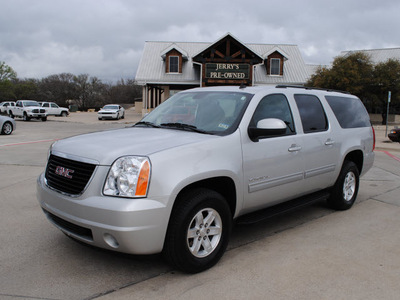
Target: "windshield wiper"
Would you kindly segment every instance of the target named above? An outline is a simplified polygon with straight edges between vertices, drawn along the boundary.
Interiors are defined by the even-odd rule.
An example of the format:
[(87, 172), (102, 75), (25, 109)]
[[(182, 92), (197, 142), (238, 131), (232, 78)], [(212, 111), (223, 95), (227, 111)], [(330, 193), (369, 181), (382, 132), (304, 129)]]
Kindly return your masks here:
[(177, 129), (187, 130), (199, 133), (207, 134), (211, 134), (211, 133), (197, 128), (196, 126), (182, 123), (163, 123), (159, 126), (164, 127), (178, 128)]
[(140, 121), (133, 125), (134, 127), (138, 125), (144, 125), (150, 127), (156, 128), (160, 128), (160, 126), (155, 124), (151, 122), (144, 121)]

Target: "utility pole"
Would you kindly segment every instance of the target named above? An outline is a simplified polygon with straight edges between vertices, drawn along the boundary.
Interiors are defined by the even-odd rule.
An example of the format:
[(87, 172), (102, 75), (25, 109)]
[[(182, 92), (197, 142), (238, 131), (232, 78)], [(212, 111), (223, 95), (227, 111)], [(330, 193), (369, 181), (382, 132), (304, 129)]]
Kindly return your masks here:
[(387, 137), (388, 128), (389, 112), (389, 106), (391, 99), (391, 91), (389, 91), (388, 94), (387, 108), (386, 119), (386, 128), (385, 137)]

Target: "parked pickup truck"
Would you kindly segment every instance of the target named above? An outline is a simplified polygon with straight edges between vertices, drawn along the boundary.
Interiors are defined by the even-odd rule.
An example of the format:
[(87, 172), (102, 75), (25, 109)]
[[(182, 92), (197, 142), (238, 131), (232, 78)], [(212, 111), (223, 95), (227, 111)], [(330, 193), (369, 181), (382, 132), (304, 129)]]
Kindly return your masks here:
[(61, 116), (65, 117), (69, 115), (69, 110), (68, 108), (60, 107), (55, 103), (53, 102), (40, 102), (41, 106), (46, 109), (47, 115), (50, 115)]
[(43, 121), (47, 121), (47, 113), (45, 109), (41, 107), (39, 103), (37, 101), (31, 100), (18, 100), (15, 105), (14, 107), (9, 107), (8, 112), (9, 117), (13, 118), (16, 117), (23, 118), (24, 121), (28, 121), (33, 118), (36, 119), (40, 119)]
[(347, 210), (355, 203), (359, 186), (359, 178), (372, 167), (374, 159), (374, 132), (367, 112), (359, 98), (346, 93), (289, 86), (260, 87), (217, 87), (201, 88), (179, 92), (164, 102), (132, 127), (87, 134), (57, 141), (50, 148), (46, 170), (37, 180), (37, 194), (39, 202), (48, 220), (68, 236), (83, 243), (115, 251), (136, 254), (151, 254), (161, 252), (172, 265), (183, 271), (195, 273), (213, 266), (222, 256), (228, 244), (233, 222), (250, 223), (301, 207), (312, 202), (325, 200), (332, 209)]

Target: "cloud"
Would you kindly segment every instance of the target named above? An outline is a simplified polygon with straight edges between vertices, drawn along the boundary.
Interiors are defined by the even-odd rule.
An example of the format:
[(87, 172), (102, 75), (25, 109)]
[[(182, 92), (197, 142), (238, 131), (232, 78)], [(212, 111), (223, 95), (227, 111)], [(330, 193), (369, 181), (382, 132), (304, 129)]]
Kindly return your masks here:
[(289, 0), (276, 2), (251, 0), (243, 1), (232, 0), (210, 1), (177, 0), (173, 2), (154, 0), (141, 1), (119, 0), (68, 0), (0, 0), (0, 61), (4, 61), (16, 71), (19, 77), (41, 78), (49, 75), (69, 72), (77, 75), (84, 73), (98, 77), (105, 81), (115, 81), (121, 78), (134, 78), (145, 41), (168, 41), (213, 42), (229, 32), (244, 43), (289, 44), (298, 45), (306, 63), (317, 64), (329, 64), (342, 50), (350, 50), (393, 47), (399, 47), (400, 33), (396, 32), (400, 22), (397, 15), (400, 10), (400, 2), (393, 0), (381, 0), (378, 5), (373, 0), (337, 1), (306, 0), (302, 1)]

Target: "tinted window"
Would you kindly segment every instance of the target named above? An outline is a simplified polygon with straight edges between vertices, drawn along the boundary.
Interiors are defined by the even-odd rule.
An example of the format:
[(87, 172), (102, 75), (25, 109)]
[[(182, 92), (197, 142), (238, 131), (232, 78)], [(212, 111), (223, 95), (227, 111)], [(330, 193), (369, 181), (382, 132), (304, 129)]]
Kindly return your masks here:
[(336, 96), (326, 96), (327, 101), (334, 113), (339, 123), (342, 128), (348, 128), (367, 127), (371, 126), (369, 116), (364, 106), (361, 101), (357, 98), (353, 98)]
[(285, 96), (281, 94), (275, 94), (273, 95), (269, 95), (263, 98), (258, 105), (253, 116), (250, 126), (256, 127), (259, 120), (270, 118), (275, 118), (279, 119), (283, 121), (287, 124), (287, 129), (286, 134), (293, 134), (295, 131), (294, 124), (291, 111), (287, 100)]
[(304, 133), (309, 133), (323, 131), (327, 130), (328, 126), (327, 119), (324, 110), (320, 101), (317, 96), (311, 95), (306, 95), (298, 94), (294, 96), (300, 115), (302, 122)]

